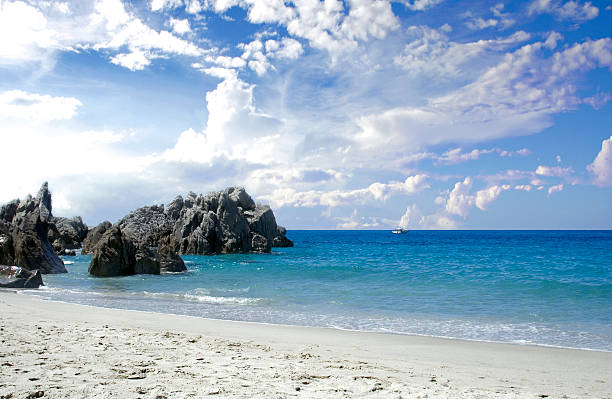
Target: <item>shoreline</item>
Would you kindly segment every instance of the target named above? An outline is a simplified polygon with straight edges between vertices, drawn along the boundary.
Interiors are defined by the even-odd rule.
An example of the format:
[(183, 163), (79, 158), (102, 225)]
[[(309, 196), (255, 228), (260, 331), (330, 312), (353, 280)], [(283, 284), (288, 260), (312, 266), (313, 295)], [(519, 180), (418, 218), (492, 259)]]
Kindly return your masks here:
[[(217, 321), (268, 326), (291, 327), (310, 329), (318, 329), (368, 334), (393, 335), (428, 338), (444, 340), (481, 343), (497, 344), (515, 346), (537, 347), (546, 348), (608, 353), (612, 354), (612, 350), (572, 347), (533, 343), (506, 342), (502, 341), (484, 340), (465, 338), (411, 333), (407, 333), (391, 331), (373, 331), (352, 329), (330, 326), (316, 326), (292, 324), (285, 324), (265, 322), (240, 320), (222, 319), (184, 314), (157, 312), (145, 310), (117, 308), (91, 305), (59, 300), (51, 299), (33, 294), (28, 294), (16, 289), (0, 289), (0, 292), (13, 292), (19, 295), (27, 295), (36, 299), (50, 302), (54, 302), (98, 309), (105, 309), (156, 315), (165, 315), (207, 320), (213, 322)], [(26, 290), (34, 292), (37, 290)]]
[(612, 356), (610, 352), (464, 340), (389, 333), (350, 331), (332, 328), (292, 326), (223, 320), (149, 312), (96, 307), (49, 300), (0, 290), (0, 309), (3, 344), (0, 348), (0, 370), (7, 380), (0, 383), (0, 396), (12, 393), (18, 398), (40, 390), (46, 392), (45, 397), (107, 397), (111, 396), (165, 398), (205, 397), (210, 394), (225, 397), (401, 397), (405, 398), (432, 397), (480, 398), (487, 397), (522, 398), (528, 397), (575, 398), (612, 398)]

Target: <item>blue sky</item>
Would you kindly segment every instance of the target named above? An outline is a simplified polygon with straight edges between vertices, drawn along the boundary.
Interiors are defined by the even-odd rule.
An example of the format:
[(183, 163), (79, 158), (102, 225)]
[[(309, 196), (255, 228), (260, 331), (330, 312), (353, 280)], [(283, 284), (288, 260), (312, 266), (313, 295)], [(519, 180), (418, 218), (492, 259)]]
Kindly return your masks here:
[(34, 192), (47, 179), (54, 195), (54, 214), (65, 216), (82, 215), (89, 225), (107, 219), (114, 221), (137, 206), (167, 202), (177, 194), (217, 190), (232, 185), (243, 185), (258, 201), (272, 205), (279, 222), (289, 228), (376, 229), (400, 226), (416, 229), (612, 228), (612, 1), (534, 0), (522, 2), (423, 0), (160, 0), (0, 1), (0, 133), (2, 140), (0, 203)]

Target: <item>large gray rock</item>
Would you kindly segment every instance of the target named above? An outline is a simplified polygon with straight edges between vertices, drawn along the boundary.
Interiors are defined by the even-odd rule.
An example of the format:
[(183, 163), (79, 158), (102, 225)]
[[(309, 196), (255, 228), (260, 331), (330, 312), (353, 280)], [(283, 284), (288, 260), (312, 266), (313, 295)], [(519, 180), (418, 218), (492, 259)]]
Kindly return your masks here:
[(5, 288), (37, 288), (44, 284), (41, 275), (40, 270), (34, 270), (30, 271), (19, 267), (13, 266), (0, 265), (0, 287)]
[(93, 253), (96, 245), (102, 237), (103, 235), (112, 225), (109, 221), (104, 221), (97, 226), (89, 230), (83, 242), (82, 247), (82, 254), (88, 254)]
[(66, 250), (73, 250), (81, 248), (82, 244), (88, 233), (88, 226), (83, 222), (81, 217), (78, 216), (73, 218), (54, 217), (52, 220), (54, 222), (50, 226), (48, 237), (56, 253), (63, 254), (67, 252)]
[(0, 261), (9, 265), (16, 265), (28, 270), (40, 269), (41, 273), (62, 273), (67, 272), (62, 260), (57, 256), (48, 239), (49, 226), (52, 222), (52, 212), (51, 195), (46, 181), (39, 191), (38, 195), (34, 198), (30, 195), (23, 200), (10, 202), (2, 207), (0, 211), (0, 242)]
[(135, 210), (111, 227), (109, 223), (101, 225), (90, 231), (83, 245), (83, 253), (91, 252), (89, 241), (96, 242), (90, 267), (90, 273), (97, 276), (108, 276), (140, 273), (181, 272), (187, 270), (179, 254), (195, 254), (258, 253), (270, 252), (273, 246), (293, 246), (292, 242), (286, 238), (286, 230), (277, 225), (274, 215), (270, 207), (256, 204), (243, 188), (231, 187), (222, 191), (209, 193), (205, 196), (191, 192), (183, 199), (180, 195), (171, 201), (166, 208), (162, 206), (146, 206)]
[(269, 252), (275, 244), (282, 246), (292, 246), (292, 242), (285, 237), (286, 229), (279, 230), (272, 210), (267, 206), (257, 205), (244, 189), (240, 187), (231, 187), (223, 191), (210, 193), (204, 196), (190, 192), (183, 201), (180, 196), (174, 199), (165, 212), (173, 224), (172, 233), (174, 249), (183, 254), (245, 253), (250, 252), (262, 253)]
[(89, 273), (95, 276), (102, 277), (108, 277), (128, 275), (134, 274), (135, 256), (135, 252), (132, 243), (126, 239), (121, 230), (118, 226), (113, 226), (104, 233), (96, 245), (94, 251), (89, 268)]
[(157, 274), (171, 272), (182, 272), (187, 270), (182, 258), (175, 252), (171, 250), (167, 243), (170, 235), (169, 229), (161, 232), (153, 230), (140, 237), (135, 236), (132, 231), (121, 228), (120, 224), (116, 224), (106, 231), (95, 246), (89, 268), (89, 274), (100, 277), (109, 277), (139, 274)]

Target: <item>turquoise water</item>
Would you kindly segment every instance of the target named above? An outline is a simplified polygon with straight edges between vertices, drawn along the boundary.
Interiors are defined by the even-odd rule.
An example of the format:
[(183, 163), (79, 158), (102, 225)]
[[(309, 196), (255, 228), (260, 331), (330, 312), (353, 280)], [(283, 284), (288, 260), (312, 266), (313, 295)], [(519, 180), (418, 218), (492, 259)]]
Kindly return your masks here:
[(612, 351), (612, 231), (414, 231), (396, 236), (387, 231), (292, 231), (287, 234), (296, 243), (294, 248), (275, 248), (272, 254), (254, 255), (184, 256), (189, 272), (158, 276), (146, 275), (102, 279), (87, 276), (89, 256), (66, 257), (69, 274), (44, 276), (47, 287), (31, 293), (52, 299), (98, 306), (180, 314), (223, 319), (312, 326), (322, 326), (356, 330), (403, 333), (493, 341), (607, 350)]

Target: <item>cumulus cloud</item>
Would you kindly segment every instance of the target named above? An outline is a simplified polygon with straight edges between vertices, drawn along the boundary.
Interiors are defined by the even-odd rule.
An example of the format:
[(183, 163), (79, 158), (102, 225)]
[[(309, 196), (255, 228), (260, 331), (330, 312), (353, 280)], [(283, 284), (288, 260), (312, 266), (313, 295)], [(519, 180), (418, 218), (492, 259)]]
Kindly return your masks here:
[[(290, 36), (307, 40), (311, 47), (327, 51), (334, 57), (344, 52), (354, 50), (357, 46), (359, 41), (366, 41), (371, 38), (380, 39), (385, 38), (388, 32), (399, 28), (399, 21), (392, 11), (390, 2), (386, 0), (352, 0), (344, 2), (338, 0), (316, 1), (300, 1), (289, 4), (281, 0), (268, 0), (264, 1), (250, 0), (211, 0), (198, 7), (193, 7), (193, 1), (189, 2), (184, 1), (179, 2), (193, 11), (198, 12), (205, 10), (212, 10), (217, 13), (223, 13), (233, 6), (241, 7), (247, 11), (247, 20), (254, 24), (277, 24), (285, 28)], [(151, 5), (156, 11), (165, 7), (176, 7), (175, 1), (161, 0), (155, 0)], [(285, 56), (294, 57), (299, 50), (295, 42), (290, 42), (291, 46), (286, 48)], [(257, 64), (262, 61), (254, 60), (252, 69), (261, 71), (263, 67)], [(435, 1), (433, 0), (418, 0), (414, 3), (424, 4)]]
[(486, 208), (490, 203), (494, 201), (498, 198), (502, 191), (511, 188), (508, 186), (492, 186), (485, 189), (477, 191), (476, 195), (475, 204), (478, 208), (482, 210), (486, 210)]
[(491, 16), (486, 18), (473, 16), (472, 12), (469, 11), (463, 14), (467, 18), (466, 25), (469, 29), (478, 30), (494, 27), (498, 27), (500, 29), (506, 29), (515, 24), (517, 22), (507, 13), (503, 13), (504, 3), (499, 3), (490, 8)]
[(468, 211), (475, 203), (475, 197), (469, 194), (473, 184), (473, 180), (469, 177), (466, 177), (463, 182), (457, 182), (449, 195), (445, 208), (448, 213), (458, 215), (463, 217), (467, 217)]
[(436, 213), (428, 215), (424, 215), (418, 207), (414, 204), (407, 207), (405, 212), (400, 219), (398, 225), (400, 228), (409, 229), (441, 229), (445, 230), (450, 229), (456, 229), (458, 226), (455, 220), (442, 213)]
[(301, 137), (283, 131), (284, 121), (257, 110), (253, 92), (255, 86), (247, 83), (240, 79), (230, 70), (222, 70), (215, 71), (223, 79), (215, 89), (206, 94), (208, 117), (206, 128), (201, 132), (189, 129), (181, 133), (175, 145), (162, 153), (161, 158), (167, 161), (208, 163), (221, 156), (234, 160), (242, 160), (257, 164), (289, 163), (293, 149)]
[(190, 24), (188, 19), (180, 19), (170, 18), (169, 23), (172, 28), (173, 31), (178, 34), (181, 35), (191, 32), (191, 29)]
[(497, 199), (502, 192), (511, 188), (511, 185), (498, 185), (490, 186), (484, 189), (477, 191), (475, 195), (470, 194), (473, 184), (473, 179), (470, 177), (466, 177), (463, 182), (457, 182), (449, 195), (445, 208), (447, 213), (457, 215), (466, 218), (471, 207), (475, 206), (482, 210), (486, 210), (488, 205)]
[(336, 227), (342, 229), (364, 229), (383, 226), (387, 226), (393, 223), (393, 221), (384, 218), (368, 216), (360, 216), (357, 210), (355, 208), (349, 217), (338, 217), (334, 218), (339, 222)]
[(151, 28), (127, 10), (121, 0), (97, 0), (93, 2), (81, 4), (73, 9), (61, 2), (52, 7), (47, 6), (48, 2), (28, 3), (20, 1), (4, 1), (0, 3), (0, 37), (6, 38), (0, 42), (0, 63), (18, 63), (30, 61), (46, 62), (58, 51), (77, 51), (88, 49), (109, 53), (109, 59), (112, 63), (134, 70), (139, 70), (151, 64), (151, 60), (171, 55), (198, 56), (203, 54), (203, 50), (193, 43), (180, 38), (165, 30), (158, 31)]
[(423, 11), (427, 9), (431, 8), (443, 2), (445, 0), (402, 0), (406, 7), (414, 11)]
[(529, 6), (528, 10), (530, 14), (541, 14), (545, 13), (552, 14), (557, 20), (567, 20), (575, 22), (582, 22), (596, 18), (599, 14), (599, 9), (589, 1), (583, 3), (571, 0), (566, 2), (563, 2), (559, 0), (534, 0)]
[(611, 137), (602, 141), (601, 149), (592, 163), (587, 166), (587, 170), (593, 175), (593, 183), (599, 186), (612, 186), (612, 135)]
[(83, 104), (78, 99), (71, 97), (53, 97), (49, 95), (44, 95), (17, 90), (11, 90), (0, 93), (0, 119), (11, 120), (19, 119), (31, 122), (46, 122), (56, 120), (63, 120), (70, 119), (76, 114), (77, 110)]
[(56, 48), (61, 48), (57, 32), (49, 28), (47, 19), (41, 11), (34, 7), (22, 1), (13, 2), (3, 1), (0, 4), (0, 37), (3, 38), (0, 42), (0, 62), (10, 63), (22, 61), (39, 60), (46, 55), (47, 51)]
[(561, 192), (564, 188), (564, 185), (562, 184), (558, 184), (560, 185), (556, 185), (549, 187), (548, 191), (548, 195), (550, 195), (557, 192)]
[(546, 176), (552, 176), (561, 177), (568, 176), (574, 173), (573, 167), (568, 167), (564, 168), (559, 166), (549, 166), (539, 165), (535, 172), (537, 175)]
[(292, 188), (280, 188), (273, 191), (270, 195), (264, 196), (274, 207), (284, 207), (288, 206), (299, 207), (313, 207), (317, 206), (336, 207), (352, 203), (365, 203), (371, 201), (386, 201), (390, 196), (399, 194), (412, 195), (421, 191), (429, 187), (426, 175), (409, 176), (402, 182), (395, 181), (387, 183), (374, 182), (365, 188), (350, 190), (338, 190), (324, 191), (318, 190), (302, 191), (298, 191)]

